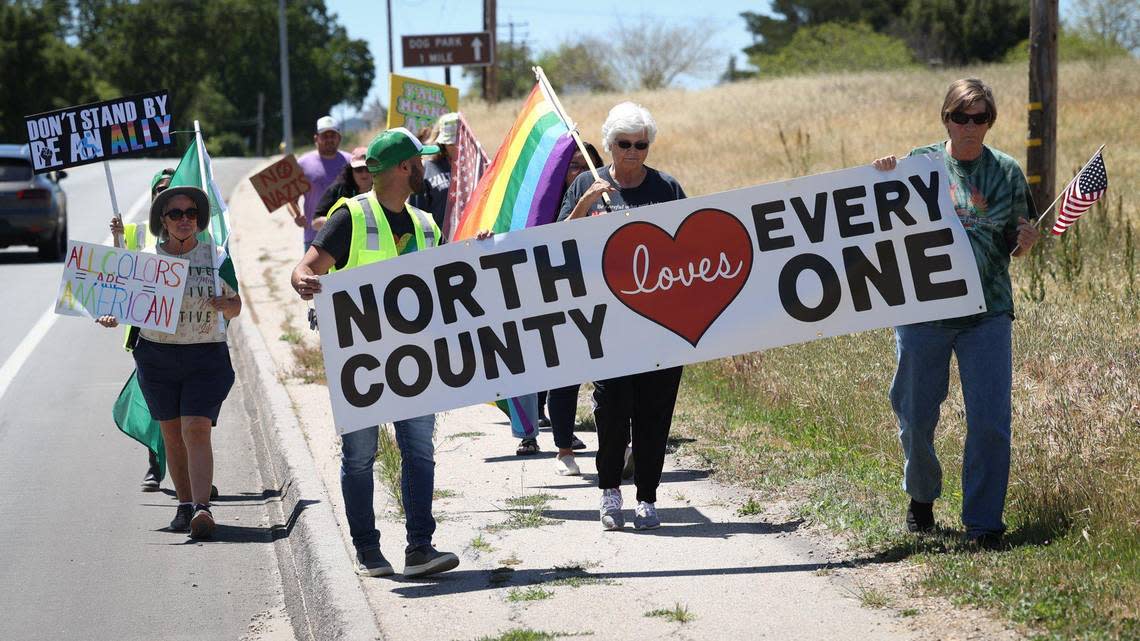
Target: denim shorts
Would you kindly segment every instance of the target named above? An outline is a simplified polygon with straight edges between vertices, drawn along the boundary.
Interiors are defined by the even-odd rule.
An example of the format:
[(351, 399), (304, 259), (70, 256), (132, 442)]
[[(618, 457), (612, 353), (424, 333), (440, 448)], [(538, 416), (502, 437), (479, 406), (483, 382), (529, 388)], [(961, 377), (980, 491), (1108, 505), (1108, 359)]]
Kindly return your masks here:
[(206, 416), (215, 426), (222, 404), (234, 383), (235, 377), (226, 342), (217, 342), (190, 344), (173, 344), (157, 343), (140, 338), (133, 352), (138, 374), (138, 382), (153, 419), (161, 421), (170, 420), (183, 416)]

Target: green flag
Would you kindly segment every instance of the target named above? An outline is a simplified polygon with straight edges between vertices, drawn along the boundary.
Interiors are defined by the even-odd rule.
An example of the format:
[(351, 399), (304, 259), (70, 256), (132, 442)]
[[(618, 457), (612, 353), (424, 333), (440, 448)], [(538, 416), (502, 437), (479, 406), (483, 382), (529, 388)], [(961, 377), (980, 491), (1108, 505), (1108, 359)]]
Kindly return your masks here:
[(165, 451), (159, 422), (153, 419), (137, 381), (137, 372), (133, 370), (114, 405), (112, 412), (114, 420), (121, 431), (145, 446), (156, 455), (159, 463), (158, 478), (160, 482), (165, 475)]
[[(213, 239), (214, 244), (228, 249), (229, 228), (228, 219), (228, 208), (212, 175), (211, 159), (203, 145), (202, 156), (205, 166), (205, 184), (203, 184), (202, 175), (199, 162), (197, 137), (195, 137), (176, 168), (168, 187), (191, 186), (200, 188), (207, 193), (210, 203), (210, 223), (208, 230)], [(199, 236), (199, 240), (205, 240), (206, 235), (204, 231)]]

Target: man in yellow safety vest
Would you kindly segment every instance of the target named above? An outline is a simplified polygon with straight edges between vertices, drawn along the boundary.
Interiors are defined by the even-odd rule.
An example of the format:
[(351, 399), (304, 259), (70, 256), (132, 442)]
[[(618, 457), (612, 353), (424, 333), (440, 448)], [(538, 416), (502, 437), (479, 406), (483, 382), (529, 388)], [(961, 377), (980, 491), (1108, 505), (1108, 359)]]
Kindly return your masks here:
[[(372, 191), (337, 202), (294, 272), (290, 282), (302, 299), (309, 300), (320, 290), (320, 276), (339, 269), (349, 269), (437, 246), (441, 234), (431, 215), (407, 204), (408, 196), (424, 188), (424, 172), (421, 156), (438, 153), (438, 146), (424, 146), (411, 132), (402, 127), (384, 131), (373, 140), (366, 151), (366, 164), (373, 177)], [(436, 524), (432, 514), (432, 496), (434, 488), (434, 414), (395, 422), (395, 435), (402, 457), (401, 482), (407, 534), (404, 576), (418, 577), (454, 569), (460, 562), (455, 554), (436, 550), (431, 543)], [(374, 477), (372, 468), (377, 454), (378, 425), (342, 435), (341, 483), (346, 515), (356, 554), (356, 573), (369, 576), (393, 575), (393, 568), (380, 551), (373, 504)]]

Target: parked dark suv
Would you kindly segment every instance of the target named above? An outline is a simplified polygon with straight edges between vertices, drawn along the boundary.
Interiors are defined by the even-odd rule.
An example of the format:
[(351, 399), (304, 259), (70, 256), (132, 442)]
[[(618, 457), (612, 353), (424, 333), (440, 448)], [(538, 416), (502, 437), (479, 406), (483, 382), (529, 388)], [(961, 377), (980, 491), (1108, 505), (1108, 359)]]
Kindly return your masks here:
[(31, 245), (37, 247), (41, 258), (47, 260), (59, 260), (65, 251), (67, 244), (67, 199), (58, 182), (67, 175), (63, 170), (35, 176), (27, 145), (0, 145), (0, 248), (15, 245)]

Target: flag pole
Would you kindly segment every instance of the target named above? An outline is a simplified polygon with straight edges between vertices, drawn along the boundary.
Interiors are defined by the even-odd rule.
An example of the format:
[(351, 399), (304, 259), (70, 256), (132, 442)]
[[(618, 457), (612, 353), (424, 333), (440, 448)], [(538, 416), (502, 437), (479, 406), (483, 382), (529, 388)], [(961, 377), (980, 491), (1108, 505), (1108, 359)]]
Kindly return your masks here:
[[(204, 142), (199, 121), (194, 119), (194, 128), (196, 148), (201, 188), (207, 196), (207, 203), (210, 204), (210, 194), (212, 189), (207, 179), (206, 165), (204, 159)], [(211, 242), (214, 246), (214, 254), (211, 259), (211, 263), (217, 263), (217, 235), (216, 222), (211, 208), (209, 214), (210, 220)], [(220, 264), (212, 264), (213, 283), (215, 295), (220, 297), (222, 293), (220, 278)], [(218, 327), (224, 336), (226, 326), (225, 316), (219, 312), (219, 320)]]
[[(122, 223), (122, 219), (118, 204), (112, 176), (108, 160), (101, 163), (104, 165), (106, 179), (110, 196), (113, 216), (113, 218)], [(116, 231), (113, 235), (113, 243), (115, 247), (125, 247), (123, 234)]]
[[(1103, 143), (1081, 168), (1058, 194), (1054, 201), (1046, 208), (1041, 213), (1033, 224), (1033, 227), (1038, 227), (1044, 218), (1057, 204), (1068, 190), (1073, 183), (1104, 148), (1107, 145)], [(1010, 253), (1011, 257), (1021, 247), (1018, 243)]]
[[(576, 123), (572, 122), (549, 82), (543, 69), (538, 65), (532, 68), (544, 93), (549, 97), (559, 117), (566, 125), (579, 150), (582, 154), (595, 180), (600, 180), (598, 170), (586, 149), (578, 131)], [(608, 212), (612, 203), (608, 193), (603, 192), (602, 196)]]

